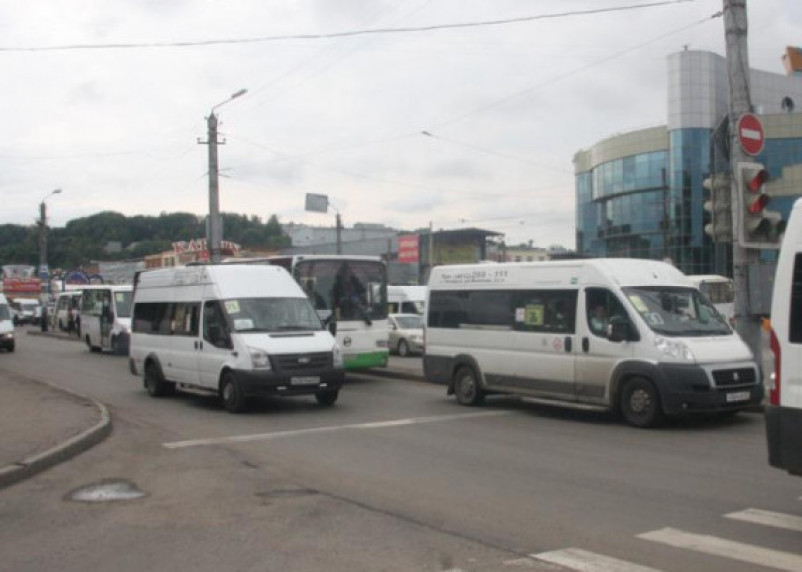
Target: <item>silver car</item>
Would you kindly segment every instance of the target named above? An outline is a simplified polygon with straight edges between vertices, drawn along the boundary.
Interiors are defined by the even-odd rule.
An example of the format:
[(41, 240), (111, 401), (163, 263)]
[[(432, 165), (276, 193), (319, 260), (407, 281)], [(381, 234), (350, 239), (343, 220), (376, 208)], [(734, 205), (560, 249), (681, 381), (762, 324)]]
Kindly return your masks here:
[(390, 351), (394, 352), (403, 357), (414, 353), (419, 354), (423, 353), (423, 316), (415, 314), (389, 314), (388, 318), (390, 329), (389, 338), (388, 342)]

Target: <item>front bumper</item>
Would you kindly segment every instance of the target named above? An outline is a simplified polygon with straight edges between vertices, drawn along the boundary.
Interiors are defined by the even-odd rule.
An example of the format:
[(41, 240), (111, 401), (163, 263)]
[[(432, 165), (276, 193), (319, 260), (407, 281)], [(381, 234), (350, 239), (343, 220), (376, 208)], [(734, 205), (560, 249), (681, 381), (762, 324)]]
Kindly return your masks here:
[(741, 410), (761, 405), (764, 395), (764, 391), (759, 370), (754, 363), (740, 363), (730, 367), (674, 364), (657, 364), (658, 384), (665, 414), (676, 415), (684, 413), (710, 413)]
[(321, 391), (337, 391), (342, 387), (344, 380), (344, 369), (328, 369), (330, 370), (309, 371), (293, 375), (281, 374), (268, 370), (233, 370), (243, 394), (248, 397), (292, 395), (308, 395), (317, 393)]

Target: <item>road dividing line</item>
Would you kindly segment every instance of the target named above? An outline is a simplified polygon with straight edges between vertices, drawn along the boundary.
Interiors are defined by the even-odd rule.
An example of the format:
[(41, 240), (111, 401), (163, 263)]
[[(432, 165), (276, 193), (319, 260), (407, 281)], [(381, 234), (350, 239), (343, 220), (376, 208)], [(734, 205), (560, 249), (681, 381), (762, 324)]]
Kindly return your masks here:
[(656, 569), (613, 558), (576, 548), (569, 548), (560, 550), (535, 554), (530, 554), (531, 558), (548, 562), (581, 572), (661, 572)]
[(636, 537), (662, 543), (679, 548), (691, 550), (758, 565), (765, 567), (792, 572), (799, 572), (802, 568), (802, 556), (794, 554), (727, 540), (711, 536), (688, 533), (670, 528), (645, 533)]
[(780, 513), (750, 508), (743, 511), (726, 514), (725, 517), (728, 518), (768, 526), (802, 532), (802, 517)]
[(511, 411), (487, 411), (474, 413), (409, 418), (379, 422), (373, 422), (281, 431), (267, 433), (180, 441), (163, 443), (163, 447), (170, 449), (237, 443), (275, 439), (347, 430), (355, 430), (376, 429), (439, 422), (454, 421), (471, 418), (488, 417), (510, 415)]

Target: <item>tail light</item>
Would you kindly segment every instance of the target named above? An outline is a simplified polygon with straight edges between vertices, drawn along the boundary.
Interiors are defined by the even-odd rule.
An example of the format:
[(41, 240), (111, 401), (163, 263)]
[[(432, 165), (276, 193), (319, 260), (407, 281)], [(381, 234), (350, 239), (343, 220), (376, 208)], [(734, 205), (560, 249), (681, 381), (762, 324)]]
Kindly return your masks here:
[(769, 403), (773, 406), (780, 406), (781, 390), (781, 351), (780, 344), (775, 331), (772, 327), (770, 330), (770, 346), (774, 356), (774, 372), (769, 390)]

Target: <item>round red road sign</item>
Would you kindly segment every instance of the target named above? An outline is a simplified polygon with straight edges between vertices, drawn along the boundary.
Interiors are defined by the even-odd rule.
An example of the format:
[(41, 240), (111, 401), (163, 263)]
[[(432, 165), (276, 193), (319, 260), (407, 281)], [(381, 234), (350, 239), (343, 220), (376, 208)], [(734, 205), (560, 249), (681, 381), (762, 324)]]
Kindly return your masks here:
[(765, 138), (763, 127), (761, 122), (758, 116), (752, 113), (744, 113), (739, 119), (737, 123), (737, 137), (743, 151), (748, 154), (754, 156), (760, 154), (764, 148)]

